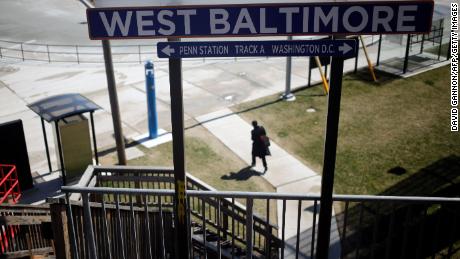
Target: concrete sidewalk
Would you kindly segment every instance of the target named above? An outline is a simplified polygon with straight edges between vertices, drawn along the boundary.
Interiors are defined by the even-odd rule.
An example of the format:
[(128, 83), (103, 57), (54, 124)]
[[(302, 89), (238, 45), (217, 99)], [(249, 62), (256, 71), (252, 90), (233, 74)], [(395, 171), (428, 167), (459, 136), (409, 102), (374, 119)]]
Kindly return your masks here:
[[(321, 182), (321, 176), (292, 156), (271, 140), (270, 150), (272, 155), (267, 157), (268, 171), (264, 174), (260, 159), (255, 168), (271, 185), (275, 187), (278, 193), (311, 194), (320, 194)], [(223, 109), (196, 118), (200, 123), (245, 162), (249, 165), (251, 164), (251, 150), (252, 144), (250, 136), (252, 126), (230, 110), (228, 109)], [(300, 250), (301, 258), (309, 257), (311, 248), (310, 244), (313, 226), (314, 208), (314, 201), (308, 201), (301, 204), (300, 225), (300, 234), (299, 236), (302, 240), (302, 245)], [(298, 209), (298, 201), (286, 201), (286, 207), (285, 238), (287, 242), (285, 249), (285, 255), (289, 258), (295, 256), (295, 247), (297, 235)], [(338, 238), (332, 238), (330, 255), (331, 259), (340, 257), (340, 243)], [(278, 211), (277, 216), (279, 226), (282, 221), (283, 202), (278, 200)], [(337, 225), (333, 217), (332, 224), (332, 237), (338, 237)], [(271, 131), (267, 128), (269, 137)], [(319, 213), (319, 203), (316, 208)], [(317, 224), (318, 218), (317, 216), (315, 224)]]

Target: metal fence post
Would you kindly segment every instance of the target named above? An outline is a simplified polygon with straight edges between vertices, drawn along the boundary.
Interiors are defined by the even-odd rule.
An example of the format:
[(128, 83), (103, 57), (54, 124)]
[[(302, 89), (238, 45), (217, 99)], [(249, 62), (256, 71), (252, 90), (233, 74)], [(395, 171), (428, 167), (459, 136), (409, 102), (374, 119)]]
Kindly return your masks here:
[(49, 171), (52, 172), (52, 167), (50, 157), (49, 148), (47, 138), (46, 130), (43, 117), (41, 119), (42, 129), (44, 137), (45, 147), (47, 159)]
[(252, 239), (253, 233), (253, 199), (251, 198), (247, 198), (246, 211), (246, 258), (252, 258), (253, 250), (253, 237)]
[(83, 209), (84, 219), (84, 228), (85, 238), (88, 243), (89, 253), (89, 258), (92, 259), (97, 259), (96, 247), (92, 221), (90, 205), (89, 204), (89, 194), (87, 193), (81, 193), (82, 197), (84, 210)]
[(423, 52), (424, 48), (425, 34), (422, 34), (422, 39), (420, 53), (421, 55)]
[(142, 62), (141, 59), (142, 61), (141, 54), (141, 45), (138, 45), (138, 52), (139, 64), (143, 63)]
[(25, 61), (24, 53), (23, 44), (22, 42), (20, 45), (21, 46), (22, 60)]
[(451, 51), (452, 39), (450, 38), (448, 46), (448, 52), (447, 50), (446, 60), (449, 60), (451, 57)]
[(358, 62), (359, 56), (359, 47), (356, 53), (355, 62), (354, 69), (354, 73), (357, 73)]
[(95, 158), (96, 164), (97, 165), (99, 164), (98, 153), (96, 138), (95, 129), (94, 121), (94, 117), (93, 115), (94, 111), (90, 112), (91, 129), (93, 141), (93, 145)]
[(380, 59), (381, 49), (382, 38), (382, 34), (380, 34), (378, 46), (377, 59), (376, 66), (379, 66)]
[(407, 39), (405, 55), (403, 67), (403, 73), (404, 75), (407, 71), (408, 65), (409, 51), (411, 36), (411, 34), (407, 34)]
[(77, 61), (78, 65), (80, 63), (79, 56), (79, 52), (78, 45), (75, 45), (76, 51)]
[(47, 54), (49, 63), (51, 63), (50, 55), (49, 46), (50, 45), (46, 45), (47, 50)]
[(440, 34), (441, 32), (440, 38), (438, 52), (438, 60), (440, 60), (441, 53), (442, 47), (443, 30), (444, 29), (443, 26), (443, 21), (445, 20), (441, 19), (440, 22)]
[[(291, 76), (292, 62), (292, 58), (293, 57), (290, 56), (286, 57), (286, 70), (285, 87), (285, 91), (281, 96), (282, 99), (288, 101), (293, 101), (297, 98), (294, 97), (296, 96), (292, 94), (291, 89), (291, 80), (292, 74)], [(290, 41), (292, 41), (292, 36), (288, 36), (287, 40)]]
[(76, 231), (74, 219), (73, 217), (72, 206), (69, 193), (66, 193), (65, 195), (67, 215), (68, 219), (68, 225), (70, 228), (70, 238), (72, 243), (71, 246), (72, 258), (75, 259), (79, 259), (79, 255), (77, 245)]

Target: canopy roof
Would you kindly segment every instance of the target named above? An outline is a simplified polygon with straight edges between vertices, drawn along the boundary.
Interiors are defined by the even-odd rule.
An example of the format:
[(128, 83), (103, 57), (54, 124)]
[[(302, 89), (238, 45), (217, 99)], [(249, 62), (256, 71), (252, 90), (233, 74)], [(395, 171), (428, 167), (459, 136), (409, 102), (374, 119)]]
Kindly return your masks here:
[(67, 117), (97, 110), (102, 108), (85, 97), (79, 94), (74, 93), (72, 94), (66, 94), (49, 97), (28, 105), (29, 108), (36, 113), (42, 118), (48, 122), (56, 121)]

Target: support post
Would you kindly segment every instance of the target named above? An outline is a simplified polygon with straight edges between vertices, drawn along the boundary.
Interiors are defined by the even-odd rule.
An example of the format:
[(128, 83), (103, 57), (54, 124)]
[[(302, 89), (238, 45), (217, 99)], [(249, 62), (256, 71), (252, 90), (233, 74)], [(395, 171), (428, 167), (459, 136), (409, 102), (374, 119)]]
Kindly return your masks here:
[(377, 59), (376, 66), (379, 66), (380, 61), (381, 49), (382, 38), (382, 34), (380, 34), (378, 46)]
[(143, 63), (142, 62), (141, 51), (141, 45), (138, 45), (138, 52), (139, 64)]
[(65, 169), (65, 165), (64, 163), (62, 149), (61, 140), (59, 126), (58, 127), (59, 120), (58, 120), (54, 122), (55, 124), (55, 128), (57, 140), (58, 148), (58, 152), (60, 164), (60, 168), (62, 173), (63, 185), (66, 186), (67, 184), (66, 174)]
[(83, 206), (84, 226), (84, 230), (85, 238), (89, 248), (88, 255), (90, 259), (97, 259), (97, 254), (95, 238), (93, 228), (91, 213), (91, 210), (89, 202), (89, 194), (87, 193), (82, 193)]
[(451, 58), (451, 51), (452, 41), (452, 37), (450, 37), (448, 48), (447, 54), (446, 56), (446, 60), (450, 60)]
[(444, 33), (443, 30), (443, 21), (445, 20), (441, 19), (440, 22), (440, 35), (441, 33), (439, 42), (438, 55), (438, 60), (440, 60), (442, 48), (442, 44), (443, 34)]
[(149, 139), (153, 139), (158, 137), (158, 124), (156, 104), (155, 79), (154, 81), (154, 65), (152, 61), (147, 61), (144, 66), (145, 67), (146, 87), (147, 103), (148, 117)]
[(404, 61), (403, 68), (403, 73), (404, 75), (407, 71), (408, 65), (409, 51), (411, 36), (411, 34), (407, 34), (407, 37), (406, 48)]
[(324, 150), (324, 157), (321, 190), (321, 209), (319, 217), (318, 232), (317, 254), (317, 258), (324, 259), (328, 258), (329, 247), (333, 199), (332, 201), (336, 155), (337, 143), (339, 124), (339, 117), (342, 83), (344, 59), (341, 57), (333, 57), (331, 65), (331, 82), (328, 99), (328, 109)]
[(80, 64), (79, 53), (78, 45), (75, 45), (76, 51), (76, 53), (77, 63)]
[(46, 45), (47, 49), (48, 62), (51, 63), (50, 53), (49, 46), (50, 45)]
[[(187, 240), (189, 228), (187, 226), (187, 210), (186, 187), (185, 162), (184, 135), (183, 99), (182, 78), (182, 64), (180, 58), (169, 58), (169, 65), (170, 94), (171, 98), (171, 116), (173, 143), (173, 153), (174, 175), (175, 190), (174, 199), (174, 218), (175, 230), (174, 234), (175, 240), (175, 259), (187, 258), (189, 253), (188, 241)], [(168, 39), (168, 41), (178, 41), (178, 39)]]
[(253, 258), (253, 199), (251, 198), (247, 198), (246, 211), (246, 258)]
[[(287, 56), (286, 61), (286, 82), (284, 95), (283, 93), (281, 97), (284, 100), (289, 101), (293, 101), (296, 99), (294, 95), (291, 92), (291, 84), (292, 64), (292, 58), (291, 56)], [(292, 40), (292, 36), (288, 36), (287, 40), (290, 41)]]
[(116, 84), (114, 74), (112, 56), (110, 46), (110, 42), (107, 40), (102, 40), (103, 50), (105, 65), (107, 81), (110, 103), (113, 123), (114, 125), (114, 133), (116, 142), (118, 161), (118, 165), (126, 165), (125, 145), (122, 130), (120, 115), (117, 93), (116, 88)]
[(46, 130), (43, 117), (42, 119), (41, 117), (42, 130), (44, 138), (45, 146), (46, 153), (47, 159), (49, 170), (49, 172), (52, 172), (52, 167), (50, 158), (49, 149), (47, 138)]
[(358, 64), (359, 54), (359, 46), (358, 49), (356, 52), (355, 62), (354, 67), (354, 72), (356, 75), (357, 71)]
[(422, 34), (422, 39), (420, 53), (421, 55), (423, 52), (424, 48), (425, 34)]
[(23, 44), (23, 43), (20, 44), (22, 56), (22, 60), (25, 61), (24, 53)]
[[(309, 65), (308, 80), (308, 87), (312, 86), (311, 85), (311, 73), (312, 69), (310, 65)], [(310, 59), (313, 57), (309, 57), (309, 64), (311, 64)]]
[(53, 223), (52, 226), (53, 234), (55, 245), (55, 252), (56, 258), (60, 258), (71, 259), (71, 246), (69, 238), (68, 220), (66, 212), (66, 205), (59, 203), (50, 203), (50, 209), (51, 219)]
[(91, 127), (92, 131), (93, 143), (94, 148), (94, 152), (96, 164), (97, 166), (99, 163), (98, 158), (98, 154), (96, 138), (95, 129), (94, 118), (93, 113), (95, 112), (90, 112)]

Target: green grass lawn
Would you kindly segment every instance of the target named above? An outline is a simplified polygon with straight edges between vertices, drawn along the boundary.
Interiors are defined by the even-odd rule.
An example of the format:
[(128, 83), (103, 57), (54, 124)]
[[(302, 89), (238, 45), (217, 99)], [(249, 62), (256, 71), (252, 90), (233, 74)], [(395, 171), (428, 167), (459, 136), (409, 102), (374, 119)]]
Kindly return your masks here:
[[(422, 169), (453, 155), (453, 163), (460, 164), (457, 156), (460, 155), (460, 134), (450, 131), (450, 67), (446, 66), (406, 79), (394, 78), (383, 73), (378, 74), (379, 84), (367, 81), (370, 76), (365, 71), (358, 75), (348, 75), (344, 77), (340, 118), (338, 146), (335, 179), (335, 192), (342, 194), (380, 194), (398, 183), (419, 173), (423, 173)], [(321, 85), (296, 92), (297, 101), (291, 102), (278, 101), (278, 95), (268, 97), (234, 107), (247, 122), (256, 119), (266, 128), (270, 138), (320, 174), (322, 168), (325, 122), (327, 111), (327, 100)], [(398, 175), (389, 173), (390, 169), (401, 167), (405, 173)], [(308, 108), (314, 108), (317, 112), (307, 113)], [(453, 181), (458, 182), (460, 177), (454, 177)]]
[[(185, 131), (185, 149), (186, 171), (215, 188), (219, 190), (254, 191), (265, 192), (273, 192), (274, 188), (260, 176), (255, 174), (249, 174), (240, 173), (241, 177), (228, 177), (232, 174), (237, 174), (248, 166), (211, 134), (206, 130), (200, 126), (195, 126)], [(128, 165), (164, 166), (173, 167), (172, 141), (150, 149), (145, 148), (140, 145), (136, 146), (145, 153), (145, 156), (128, 161)], [(102, 163), (108, 165), (116, 163), (115, 153), (108, 156), (102, 159)], [(192, 126), (194, 122), (188, 122)]]

